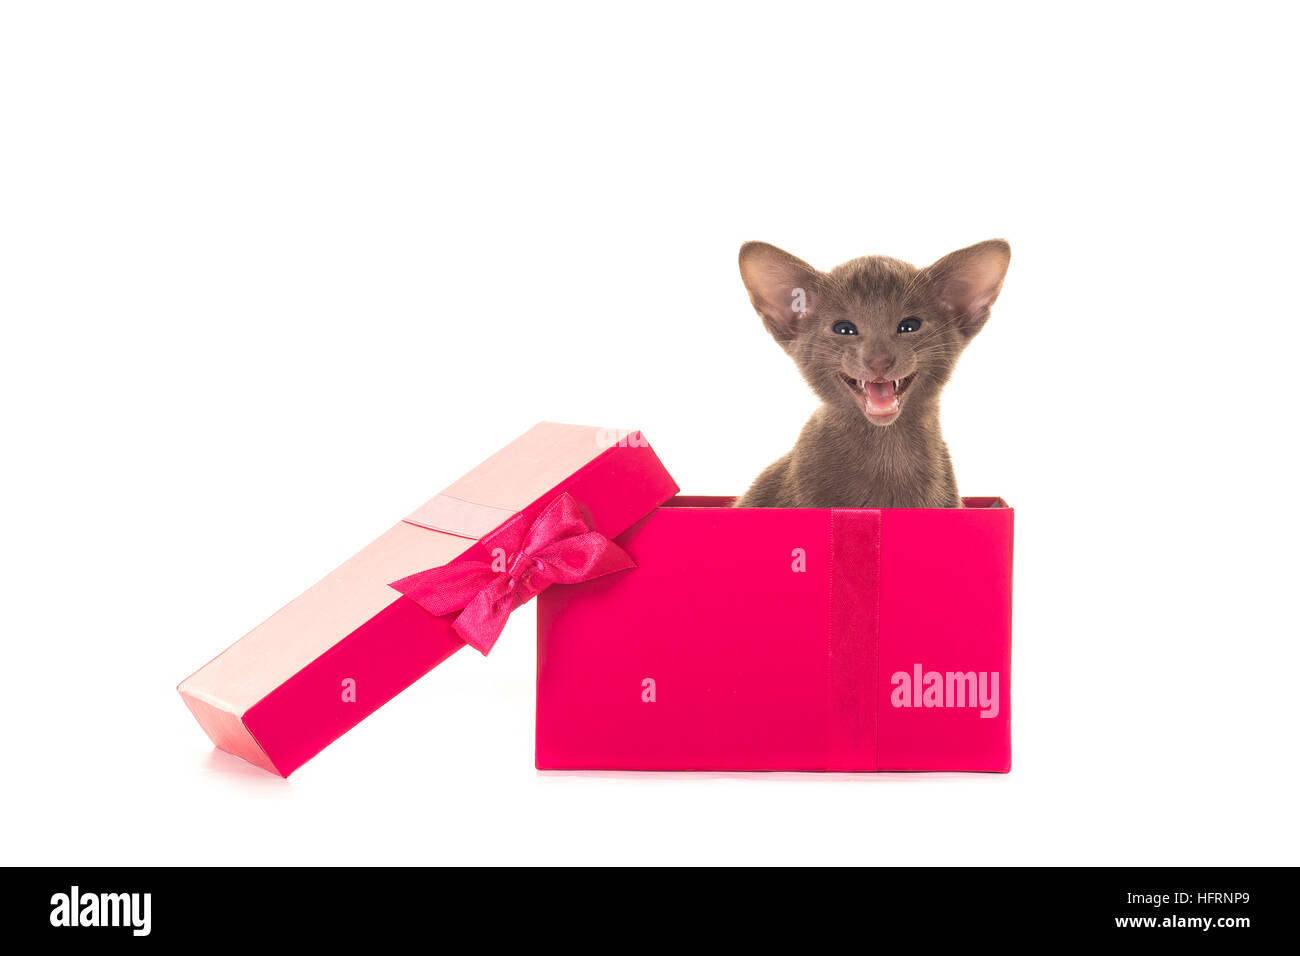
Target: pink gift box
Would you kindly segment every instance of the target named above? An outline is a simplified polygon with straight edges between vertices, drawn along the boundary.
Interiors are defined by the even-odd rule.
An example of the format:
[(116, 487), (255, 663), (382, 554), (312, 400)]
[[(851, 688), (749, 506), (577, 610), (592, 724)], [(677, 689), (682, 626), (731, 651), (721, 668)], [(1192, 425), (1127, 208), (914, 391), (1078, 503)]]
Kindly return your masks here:
[(539, 597), (536, 760), (538, 769), (877, 771), (1008, 771), (1010, 767), (1010, 640), (1013, 511), (1000, 499), (965, 498), (965, 509), (732, 509), (727, 498), (675, 497), (617, 539), (639, 564), (635, 570), (545, 592)]
[[(566, 534), (591, 532), (569, 540), (586, 547), (622, 532), (676, 492), (676, 485), (640, 434), (542, 422), (400, 522), (179, 685), (181, 697), (216, 746), (285, 777), (401, 691), (466, 644), (457, 627), (458, 613), (436, 615), (407, 595), (419, 591), (418, 578), (434, 569), (451, 569), (457, 582), (498, 579), (506, 584), (488, 611), (503, 615), (533, 592), (515, 586), (529, 580), (529, 569), (518, 570), (518, 559), (546, 521)], [(553, 549), (542, 556), (560, 555), (551, 570), (567, 574), (571, 555)], [(437, 581), (422, 590), (443, 598), (450, 585)], [(479, 649), (485, 652), (495, 636), (489, 635)]]

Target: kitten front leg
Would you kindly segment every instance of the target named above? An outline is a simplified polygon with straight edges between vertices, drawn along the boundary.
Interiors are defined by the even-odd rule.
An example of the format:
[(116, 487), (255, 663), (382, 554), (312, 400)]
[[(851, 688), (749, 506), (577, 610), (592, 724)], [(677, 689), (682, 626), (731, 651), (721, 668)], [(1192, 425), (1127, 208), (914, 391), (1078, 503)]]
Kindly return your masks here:
[(794, 500), (788, 488), (790, 477), (790, 453), (766, 468), (753, 483), (750, 488), (733, 503), (733, 507), (752, 508), (771, 508), (794, 507)]

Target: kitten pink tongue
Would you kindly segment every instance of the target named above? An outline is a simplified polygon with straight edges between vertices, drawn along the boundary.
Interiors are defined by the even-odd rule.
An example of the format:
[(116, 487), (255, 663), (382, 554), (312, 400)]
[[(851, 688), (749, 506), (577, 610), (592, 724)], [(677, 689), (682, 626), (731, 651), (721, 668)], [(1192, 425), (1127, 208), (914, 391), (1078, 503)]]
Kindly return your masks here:
[(866, 382), (867, 411), (872, 414), (881, 415), (889, 414), (897, 409), (897, 398), (893, 381), (884, 382)]

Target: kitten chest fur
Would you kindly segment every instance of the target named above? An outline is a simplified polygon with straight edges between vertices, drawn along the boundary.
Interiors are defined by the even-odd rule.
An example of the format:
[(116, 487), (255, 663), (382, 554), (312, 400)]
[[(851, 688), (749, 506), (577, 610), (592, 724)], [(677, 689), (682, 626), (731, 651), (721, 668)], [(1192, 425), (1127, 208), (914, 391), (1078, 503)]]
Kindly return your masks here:
[(951, 460), (940, 431), (936, 409), (928, 414), (916, 414), (884, 430), (833, 407), (821, 406), (803, 428), (793, 449), (766, 469), (736, 504), (740, 507), (794, 507), (817, 508), (842, 507), (943, 508), (961, 507)]

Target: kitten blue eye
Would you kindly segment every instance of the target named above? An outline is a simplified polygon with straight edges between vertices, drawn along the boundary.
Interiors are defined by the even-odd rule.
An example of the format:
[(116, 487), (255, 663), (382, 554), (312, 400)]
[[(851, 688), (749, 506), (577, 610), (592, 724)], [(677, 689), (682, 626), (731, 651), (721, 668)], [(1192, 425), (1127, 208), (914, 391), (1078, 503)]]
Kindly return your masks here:
[(832, 327), (832, 331), (838, 335), (858, 335), (858, 330), (854, 323), (846, 321), (838, 321)]
[(917, 332), (922, 326), (921, 320), (915, 317), (908, 317), (901, 321), (898, 327), (897, 331), (903, 334)]

